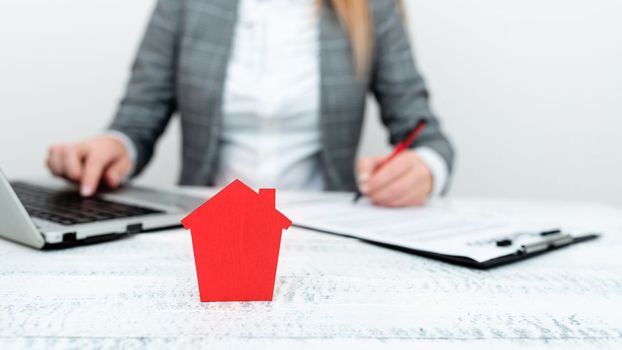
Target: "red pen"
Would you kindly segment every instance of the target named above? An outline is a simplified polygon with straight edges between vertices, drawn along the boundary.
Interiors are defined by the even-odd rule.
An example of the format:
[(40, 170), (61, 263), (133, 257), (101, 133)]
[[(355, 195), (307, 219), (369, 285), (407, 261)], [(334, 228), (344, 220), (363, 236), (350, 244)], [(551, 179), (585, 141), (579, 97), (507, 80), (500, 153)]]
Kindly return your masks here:
[[(393, 159), (402, 152), (410, 147), (419, 136), (422, 132), (426, 125), (426, 121), (423, 119), (421, 119), (407, 137), (404, 141), (397, 145), (393, 151), (388, 157), (384, 159), (373, 169), (372, 174), (380, 170)], [(358, 189), (353, 201), (356, 203), (362, 197), (362, 193)]]

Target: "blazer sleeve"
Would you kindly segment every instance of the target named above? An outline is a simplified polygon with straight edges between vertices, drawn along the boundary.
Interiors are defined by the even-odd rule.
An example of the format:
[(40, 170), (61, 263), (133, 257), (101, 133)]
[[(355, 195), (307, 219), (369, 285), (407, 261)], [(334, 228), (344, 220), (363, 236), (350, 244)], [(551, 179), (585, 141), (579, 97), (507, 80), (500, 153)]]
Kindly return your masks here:
[(429, 103), (429, 94), (422, 77), (416, 67), (400, 6), (395, 0), (370, 1), (373, 6), (375, 39), (371, 70), (370, 87), (380, 106), (382, 122), (388, 128), (390, 135), (390, 142), (394, 145), (404, 140), (409, 132), (413, 129), (419, 119), (425, 119), (428, 123), (420, 137), (411, 148), (426, 147), (438, 153), (447, 162), (447, 168), (451, 172), (454, 159), (454, 150), (447, 137), (443, 134), (439, 121), (432, 112)]
[(152, 157), (157, 140), (163, 132), (176, 109), (175, 82), (176, 61), (179, 31), (180, 1), (176, 0), (158, 0), (154, 11), (149, 21), (133, 65), (130, 79), (116, 115), (109, 128), (124, 134), (132, 141), (136, 151), (136, 157), (133, 176), (141, 172)]

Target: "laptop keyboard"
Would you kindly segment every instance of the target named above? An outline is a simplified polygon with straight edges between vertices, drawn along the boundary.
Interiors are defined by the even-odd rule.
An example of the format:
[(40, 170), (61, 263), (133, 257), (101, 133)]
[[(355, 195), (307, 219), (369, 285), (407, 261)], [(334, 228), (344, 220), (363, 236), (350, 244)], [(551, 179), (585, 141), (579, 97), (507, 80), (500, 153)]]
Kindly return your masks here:
[(16, 182), (11, 184), (18, 197), (28, 212), (31, 216), (64, 225), (84, 224), (99, 221), (116, 219), (153, 214), (162, 213), (161, 211), (110, 201), (95, 197), (91, 197), (87, 198), (81, 197), (77, 191), (60, 191), (21, 182)]

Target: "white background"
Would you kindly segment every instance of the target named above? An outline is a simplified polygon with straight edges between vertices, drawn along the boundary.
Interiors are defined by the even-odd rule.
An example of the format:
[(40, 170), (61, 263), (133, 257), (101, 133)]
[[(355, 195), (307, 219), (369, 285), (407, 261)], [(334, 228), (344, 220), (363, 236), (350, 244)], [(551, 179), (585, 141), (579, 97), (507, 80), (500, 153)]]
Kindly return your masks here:
[[(464, 195), (591, 200), (622, 205), (622, 33), (622, 2), (617, 0), (407, 0), (410, 26), (420, 67), (432, 91), (433, 103), (459, 153), (452, 194)], [(0, 3), (0, 165), (10, 177), (39, 176), (45, 173), (44, 160), (47, 146), (53, 142), (68, 141), (95, 134), (107, 125), (122, 94), (136, 47), (153, 4), (153, 0), (7, 0)], [(156, 159), (141, 180), (151, 184), (171, 184), (176, 180), (178, 168), (178, 125), (174, 122), (159, 146)], [(386, 137), (378, 124), (375, 109), (371, 107), (362, 148), (364, 154), (386, 152)]]

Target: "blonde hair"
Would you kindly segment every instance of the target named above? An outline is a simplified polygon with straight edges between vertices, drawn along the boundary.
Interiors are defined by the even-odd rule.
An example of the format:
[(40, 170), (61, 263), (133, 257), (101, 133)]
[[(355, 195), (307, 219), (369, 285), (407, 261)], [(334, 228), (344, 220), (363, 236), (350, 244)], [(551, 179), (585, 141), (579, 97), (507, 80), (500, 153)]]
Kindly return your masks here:
[[(374, 28), (373, 17), (370, 9), (369, 0), (317, 0), (318, 9), (327, 2), (331, 5), (337, 16), (341, 24), (348, 33), (351, 45), (355, 70), (358, 76), (362, 77), (370, 67), (374, 48)], [(394, 1), (403, 19), (405, 16), (405, 9), (403, 0), (381, 0), (384, 1)]]
[[(357, 75), (362, 76), (370, 66), (374, 44), (373, 37), (373, 21), (369, 6), (368, 0), (328, 0), (338, 17), (341, 24), (348, 32), (351, 44), (354, 64)], [(392, 0), (382, 0), (386, 2)]]

